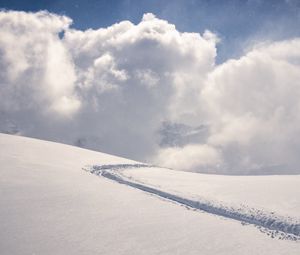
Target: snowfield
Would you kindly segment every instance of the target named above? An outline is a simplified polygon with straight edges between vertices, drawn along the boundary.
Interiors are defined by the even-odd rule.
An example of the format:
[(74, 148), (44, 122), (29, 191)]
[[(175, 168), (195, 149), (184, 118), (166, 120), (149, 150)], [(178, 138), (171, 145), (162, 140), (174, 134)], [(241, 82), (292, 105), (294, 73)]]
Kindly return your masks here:
[[(268, 210), (267, 206), (261, 207), (257, 206), (256, 200), (249, 200), (253, 207), (248, 206), (248, 201), (243, 203), (245, 196), (243, 193), (239, 194), (240, 189), (233, 186), (223, 185), (221, 180), (220, 187), (225, 186), (226, 190), (231, 190), (232, 200), (240, 201), (233, 203), (229, 200), (224, 202), (213, 199), (208, 200), (205, 196), (210, 189), (197, 190), (191, 193), (188, 187), (192, 185), (196, 187), (201, 184), (201, 178), (195, 178), (196, 183), (193, 183), (194, 179), (189, 178), (185, 184), (175, 172), (174, 184), (168, 185), (172, 179), (174, 172), (163, 168), (156, 168), (142, 164), (118, 164), (116, 165), (106, 165), (87, 167), (83, 169), (92, 173), (144, 191), (189, 207), (195, 209), (199, 209), (206, 212), (247, 223), (256, 225), (258, 227), (264, 227), (267, 232), (272, 236), (276, 235), (280, 238), (295, 240), (300, 239), (300, 220), (287, 214), (283, 216), (277, 213), (277, 210)], [(289, 197), (286, 191), (283, 201), (278, 200), (276, 208), (280, 208), (284, 203), (296, 201), (297, 197)], [(164, 181), (152, 179), (152, 174), (155, 170), (162, 173), (162, 175), (167, 174), (170, 178), (165, 178)], [(264, 189), (261, 190), (257, 189), (251, 191), (255, 193), (256, 197), (265, 195)], [(146, 173), (142, 170), (150, 170), (145, 172), (150, 174), (150, 178), (144, 178)], [(291, 190), (297, 193), (297, 186), (293, 186)], [(256, 186), (255, 181), (249, 184), (251, 187)], [(206, 182), (213, 186), (216, 181)], [(136, 175), (143, 178), (132, 178)], [(243, 180), (248, 177), (244, 177), (240, 180), (243, 184)], [(191, 177), (188, 172), (186, 177)], [(272, 192), (271, 188), (267, 193)], [(203, 179), (207, 179), (204, 174)], [(265, 197), (270, 198), (268, 194)], [(129, 174), (133, 169), (133, 173)], [(215, 175), (212, 179), (216, 179)], [(232, 183), (231, 179), (228, 183)], [(222, 188), (218, 191), (222, 192)], [(268, 179), (265, 183), (268, 184)], [(182, 190), (186, 192), (179, 192)]]
[[(0, 254), (172, 254), (300, 254), (300, 242), (298, 238), (299, 216), (300, 180), (298, 175), (282, 176), (227, 176), (205, 175), (152, 167), (133, 161), (105, 154), (56, 143), (15, 136), (0, 134)], [(264, 225), (260, 222), (248, 222), (238, 217), (231, 217), (227, 214), (222, 216), (218, 212), (225, 208), (229, 213), (239, 211), (241, 215), (247, 215), (252, 212), (254, 220), (262, 218), (271, 222)], [(207, 211), (181, 202), (189, 201), (211, 206), (217, 210)], [(174, 198), (183, 199), (177, 202)]]

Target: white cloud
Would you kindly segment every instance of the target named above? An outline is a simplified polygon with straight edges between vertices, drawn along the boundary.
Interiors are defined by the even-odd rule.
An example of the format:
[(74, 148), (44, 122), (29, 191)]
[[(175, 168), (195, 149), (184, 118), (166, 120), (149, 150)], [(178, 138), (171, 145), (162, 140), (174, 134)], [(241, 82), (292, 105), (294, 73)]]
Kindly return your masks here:
[[(11, 127), (26, 135), (75, 144), (140, 160), (151, 160), (170, 167), (196, 171), (216, 171), (224, 173), (239, 173), (279, 166), (287, 170), (295, 169), (300, 172), (298, 156), (300, 149), (299, 131), (300, 127), (299, 110), (300, 50), (300, 39), (271, 43), (262, 43), (256, 46), (240, 59), (233, 59), (215, 67), (216, 45), (220, 40), (213, 32), (206, 31), (201, 35), (197, 33), (180, 33), (175, 26), (150, 14), (145, 14), (141, 22), (136, 25), (128, 21), (123, 21), (106, 28), (82, 31), (70, 28), (71, 20), (66, 17), (44, 12), (33, 13), (2, 11), (0, 15), (0, 129), (5, 132)], [(159, 132), (166, 121), (171, 123), (169, 131)], [(179, 147), (170, 147), (177, 143), (167, 140), (172, 139), (180, 142)], [(167, 141), (163, 148), (160, 140)], [(59, 36), (64, 30), (64, 37)]]
[(37, 111), (45, 112), (53, 110), (58, 114), (68, 114), (72, 113), (78, 109), (80, 103), (76, 97), (74, 89), (74, 83), (76, 78), (72, 62), (68, 53), (58, 36), (59, 32), (68, 27), (71, 22), (69, 18), (43, 12), (29, 14), (22, 12), (0, 12), (0, 43), (1, 65), (0, 75), (1, 79), (0, 95), (2, 100), (0, 101), (1, 110), (6, 112), (13, 111)]
[(170, 168), (183, 170), (190, 171), (196, 171), (194, 170), (205, 172), (218, 172), (219, 165), (222, 161), (222, 157), (216, 148), (205, 144), (204, 145), (198, 144), (191, 144), (181, 147), (172, 147), (159, 150), (157, 157), (153, 161), (159, 165), (165, 166)]
[[(64, 42), (73, 57), (79, 79), (78, 85), (82, 101), (82, 108), (78, 115), (89, 115), (89, 122), (94, 128), (87, 135), (101, 137), (101, 143), (100, 148), (106, 151), (144, 160), (157, 151), (158, 145), (157, 131), (165, 119), (173, 118), (174, 120), (181, 119), (180, 115), (185, 115), (186, 121), (192, 121), (195, 117), (193, 101), (197, 104), (198, 96), (200, 92), (203, 77), (213, 68), (216, 52), (215, 43), (210, 39), (205, 39), (198, 34), (181, 33), (176, 30), (175, 26), (163, 20), (158, 19), (152, 14), (145, 14), (141, 22), (135, 25), (128, 21), (121, 22), (105, 29), (82, 31), (69, 29), (65, 34)], [(85, 136), (84, 127), (80, 129)], [(194, 77), (201, 77), (200, 81)]]
[[(128, 21), (124, 21), (107, 28), (93, 30), (81, 31), (69, 28), (71, 22), (68, 18), (47, 13), (1, 12), (2, 18), (8, 22), (1, 22), (2, 39), (0, 50), (5, 55), (0, 64), (8, 68), (2, 70), (3, 84), (1, 88), (1, 112), (5, 119), (9, 119), (19, 127), (25, 135), (36, 136), (71, 143), (77, 143), (89, 147), (134, 158), (143, 159), (157, 151), (158, 145), (157, 131), (166, 118), (181, 119), (181, 115), (185, 116), (186, 121), (194, 120), (193, 104), (197, 104), (198, 96), (205, 75), (213, 68), (216, 49), (212, 34), (207, 39), (198, 34), (177, 32), (175, 26), (157, 18), (152, 14), (145, 14), (141, 22), (135, 25)], [(63, 39), (57, 34), (64, 30)]]
[[(256, 48), (243, 57), (237, 60), (231, 60), (218, 67), (209, 74), (206, 86), (202, 93), (202, 99), (206, 105), (208, 120), (212, 123), (211, 134), (208, 139), (208, 143), (222, 148), (223, 152), (227, 155), (224, 162), (237, 171), (241, 171), (253, 168), (279, 165), (284, 168), (299, 170), (299, 161), (297, 155), (299, 151), (298, 145), (300, 142), (298, 134), (300, 126), (299, 112), (300, 108), (299, 100), (300, 90), (299, 82), (300, 76), (299, 56), (300, 50), (300, 39), (274, 43)], [(241, 158), (237, 161), (232, 159), (235, 157)]]

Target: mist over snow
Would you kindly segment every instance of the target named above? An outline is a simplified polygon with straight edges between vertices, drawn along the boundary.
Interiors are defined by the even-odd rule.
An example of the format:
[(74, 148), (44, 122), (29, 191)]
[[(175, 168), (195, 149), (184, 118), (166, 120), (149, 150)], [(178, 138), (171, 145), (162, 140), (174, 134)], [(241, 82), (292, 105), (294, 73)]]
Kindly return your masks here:
[(129, 21), (123, 21), (106, 28), (82, 31), (71, 28), (71, 18), (45, 12), (32, 13), (9, 11), (0, 11), (0, 131), (67, 143), (169, 167), (192, 171), (232, 174), (255, 173), (300, 173), (300, 38), (275, 42), (262, 42), (254, 46), (238, 59), (231, 59), (220, 65), (215, 64), (219, 39), (217, 35), (207, 30), (203, 34), (179, 32), (175, 26), (148, 13), (144, 15), (140, 23), (134, 24)]

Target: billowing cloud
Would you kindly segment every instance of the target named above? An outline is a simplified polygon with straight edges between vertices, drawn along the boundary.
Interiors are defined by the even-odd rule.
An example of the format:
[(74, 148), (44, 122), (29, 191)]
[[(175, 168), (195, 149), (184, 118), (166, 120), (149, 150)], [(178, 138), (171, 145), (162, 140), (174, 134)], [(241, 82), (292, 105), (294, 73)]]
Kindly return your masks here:
[(215, 148), (206, 144), (189, 144), (182, 147), (169, 147), (158, 151), (158, 155), (155, 158), (155, 160), (158, 164), (163, 165), (170, 167), (174, 169), (183, 169), (189, 171), (209, 172), (214, 173), (218, 173), (219, 168), (219, 164), (222, 163), (222, 157), (218, 150)]
[(211, 133), (206, 142), (216, 147), (221, 147), (224, 152), (226, 165), (237, 172), (241, 169), (252, 169), (256, 171), (260, 169), (282, 168), (288, 171), (299, 171), (300, 162), (298, 157), (300, 141), (299, 136), (300, 125), (299, 112), (300, 78), (300, 39), (292, 40), (262, 45), (254, 49), (238, 60), (229, 60), (209, 74), (206, 85), (201, 94), (201, 100), (205, 103), (209, 122), (212, 123)]
[(223, 173), (268, 172), (279, 169), (289, 172), (293, 171), (300, 172), (298, 156), (300, 142), (298, 133), (300, 121), (297, 115), (299, 109), (300, 39), (261, 44), (255, 47), (239, 59), (229, 60), (221, 65), (215, 66), (218, 37), (208, 30), (201, 34), (179, 32), (174, 25), (157, 18), (152, 14), (145, 14), (140, 23), (134, 24), (128, 21), (123, 21), (106, 28), (82, 31), (70, 27), (72, 21), (67, 17), (43, 12), (33, 13), (2, 11), (0, 15), (0, 130), (73, 144), (80, 146), (185, 170)]
[(76, 97), (74, 83), (76, 78), (73, 66), (69, 54), (64, 45), (61, 41), (58, 34), (69, 26), (71, 20), (67, 17), (41, 12), (33, 14), (29, 14), (21, 12), (0, 12), (0, 41), (1, 67), (0, 71), (1, 83), (0, 92), (1, 100), (0, 104), (2, 112), (38, 111), (42, 114), (49, 112), (54, 112), (58, 114), (68, 115), (76, 111), (80, 107), (80, 102)]

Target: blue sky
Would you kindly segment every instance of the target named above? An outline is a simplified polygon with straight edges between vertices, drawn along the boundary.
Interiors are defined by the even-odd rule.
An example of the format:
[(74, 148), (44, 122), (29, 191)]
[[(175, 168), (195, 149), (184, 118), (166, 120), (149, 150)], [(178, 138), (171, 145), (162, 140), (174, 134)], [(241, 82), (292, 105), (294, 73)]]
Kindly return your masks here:
[(139, 22), (143, 14), (150, 11), (160, 18), (165, 19), (176, 25), (177, 29), (181, 31), (196, 32), (202, 33), (206, 28), (218, 34), (222, 42), (218, 45), (218, 56), (217, 61), (222, 62), (229, 58), (237, 57), (241, 55), (245, 49), (257, 41), (280, 40), (296, 37), (300, 35), (300, 0), (272, 0), (268, 1), (256, 0), (231, 0), (225, 1), (209, 0), (189, 0), (185, 1), (181, 0), (94, 0), (87, 1), (77, 0), (46, 0), (32, 1), (7, 0), (9, 1), (0, 0), (0, 8), (29, 11), (47, 10), (55, 13), (67, 15), (73, 19), (73, 27), (80, 29), (106, 27), (122, 20), (129, 20), (135, 23)]

